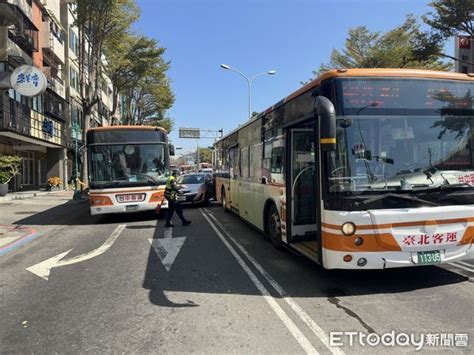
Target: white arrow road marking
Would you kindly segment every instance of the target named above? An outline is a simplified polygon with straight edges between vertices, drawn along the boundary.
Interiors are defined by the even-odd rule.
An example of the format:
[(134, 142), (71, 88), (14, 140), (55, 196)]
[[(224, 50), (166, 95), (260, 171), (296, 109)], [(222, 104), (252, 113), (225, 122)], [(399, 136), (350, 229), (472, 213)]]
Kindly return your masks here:
[(167, 271), (170, 271), (175, 259), (184, 243), (187, 237), (172, 238), (172, 228), (166, 228), (164, 231), (164, 239), (149, 239), (149, 241)]
[(69, 253), (72, 249), (39, 263), (25, 269), (44, 279), (48, 280), (50, 273), (52, 268), (69, 265), (81, 262), (87, 260), (91, 259), (104, 253), (109, 249), (120, 235), (126, 226), (127, 225), (119, 225), (103, 244), (98, 248), (94, 250), (71, 258), (66, 260), (60, 260), (64, 257)]

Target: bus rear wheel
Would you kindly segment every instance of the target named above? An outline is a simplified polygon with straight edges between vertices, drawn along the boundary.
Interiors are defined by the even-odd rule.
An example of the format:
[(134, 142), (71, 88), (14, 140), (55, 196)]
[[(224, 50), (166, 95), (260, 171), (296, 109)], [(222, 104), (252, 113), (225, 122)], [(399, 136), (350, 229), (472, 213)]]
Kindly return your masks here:
[(229, 211), (228, 205), (225, 193), (225, 189), (223, 188), (222, 187), (221, 194), (221, 204), (224, 209), (224, 212), (228, 213)]
[(272, 204), (268, 210), (266, 218), (266, 231), (269, 238), (273, 246), (277, 249), (281, 250), (283, 247), (282, 235), (281, 230), (281, 220), (276, 206)]

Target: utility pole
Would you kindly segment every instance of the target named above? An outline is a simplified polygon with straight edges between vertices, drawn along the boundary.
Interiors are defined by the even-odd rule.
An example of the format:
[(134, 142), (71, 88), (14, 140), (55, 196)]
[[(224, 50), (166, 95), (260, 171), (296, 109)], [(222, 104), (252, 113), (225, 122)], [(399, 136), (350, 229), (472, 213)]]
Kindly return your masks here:
[(199, 170), (200, 157), (199, 146), (199, 139), (196, 140), (197, 144), (197, 169)]

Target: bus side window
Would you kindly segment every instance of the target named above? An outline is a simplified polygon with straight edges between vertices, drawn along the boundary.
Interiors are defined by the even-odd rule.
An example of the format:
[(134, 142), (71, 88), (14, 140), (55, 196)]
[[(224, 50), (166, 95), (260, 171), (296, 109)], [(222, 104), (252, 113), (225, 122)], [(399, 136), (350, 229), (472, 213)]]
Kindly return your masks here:
[(271, 158), (271, 173), (282, 173), (283, 171), (283, 147), (276, 147), (272, 149)]

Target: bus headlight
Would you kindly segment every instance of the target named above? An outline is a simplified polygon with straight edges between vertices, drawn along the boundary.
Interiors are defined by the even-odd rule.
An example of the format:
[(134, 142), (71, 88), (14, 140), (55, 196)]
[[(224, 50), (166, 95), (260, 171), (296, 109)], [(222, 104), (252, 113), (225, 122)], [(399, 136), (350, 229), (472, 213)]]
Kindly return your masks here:
[(113, 205), (112, 201), (109, 197), (105, 196), (90, 196), (89, 199), (90, 206), (109, 206)]
[(356, 227), (354, 223), (350, 222), (346, 222), (341, 226), (341, 230), (344, 236), (351, 236), (355, 234), (356, 231)]

